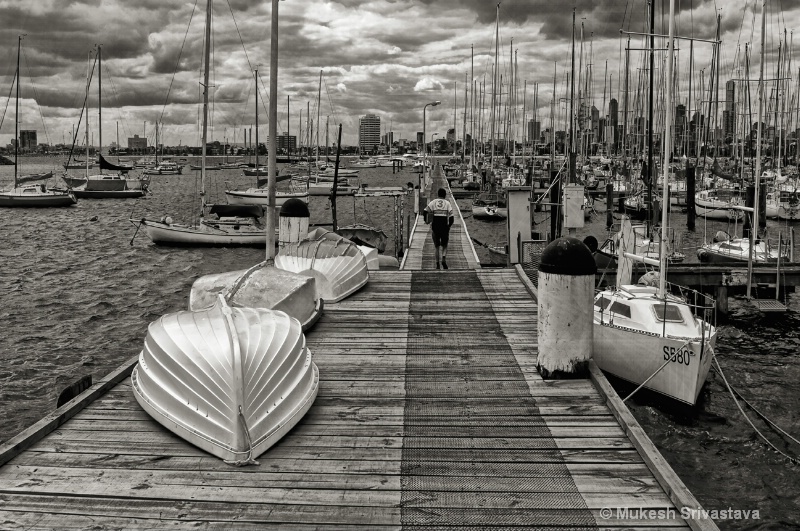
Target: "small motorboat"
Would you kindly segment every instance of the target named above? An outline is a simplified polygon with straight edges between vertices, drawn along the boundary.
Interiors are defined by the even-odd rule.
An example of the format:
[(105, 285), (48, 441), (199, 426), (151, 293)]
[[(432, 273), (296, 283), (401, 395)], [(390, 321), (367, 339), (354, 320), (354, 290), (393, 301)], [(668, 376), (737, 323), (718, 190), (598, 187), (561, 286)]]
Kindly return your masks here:
[(150, 324), (140, 356), (131, 378), (135, 398), (145, 411), (166, 428), (192, 444), (235, 465), (257, 464), (256, 458), (273, 445), (299, 421), (312, 405), (318, 393), (319, 372), (306, 345), (300, 322), (283, 312), (259, 308), (237, 308), (228, 306), (220, 295), (213, 307), (199, 311), (182, 311), (165, 315)]
[(275, 266), (291, 272), (312, 276), (316, 279), (317, 293), (327, 302), (337, 302), (354, 293), (369, 281), (367, 258), (353, 242), (341, 237), (335, 240), (326, 238), (314, 240), (306, 239), (284, 246), (275, 257)]

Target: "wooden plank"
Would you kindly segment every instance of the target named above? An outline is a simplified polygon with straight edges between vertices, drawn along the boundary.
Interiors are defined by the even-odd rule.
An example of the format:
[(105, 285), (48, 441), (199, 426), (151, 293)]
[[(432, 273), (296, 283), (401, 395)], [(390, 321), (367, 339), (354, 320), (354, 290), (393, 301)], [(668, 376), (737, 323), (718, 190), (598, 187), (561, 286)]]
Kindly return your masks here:
[[(373, 422), (365, 423), (350, 419), (331, 422), (317, 422), (304, 420), (292, 430), (292, 436), (328, 436), (349, 435), (359, 437), (401, 438), (408, 432), (402, 420), (393, 422)], [(481, 426), (472, 427), (453, 425), (444, 421), (424, 425), (425, 430), (442, 437), (497, 438), (511, 439), (524, 438), (532, 438), (530, 434), (520, 435), (520, 423), (495, 424), (483, 421)], [(100, 420), (76, 420), (59, 430), (64, 437), (83, 437), (83, 433), (143, 432), (160, 432), (164, 427), (152, 420), (130, 420), (122, 421)], [(585, 423), (576, 425), (542, 425), (543, 430), (542, 437), (575, 437), (623, 437), (624, 433), (617, 423)], [(417, 431), (423, 428), (418, 426)]]
[(138, 360), (138, 355), (131, 358), (114, 371), (62, 406), (7, 441), (0, 446), (0, 467), (17, 455), (30, 447), (58, 427), (65, 423), (73, 416), (120, 381), (128, 378)]
[[(699, 503), (653, 444), (597, 366), (594, 361), (590, 359), (589, 366), (591, 378), (605, 398), (610, 409), (644, 460), (671, 500), (676, 506), (696, 508), (701, 507)], [(712, 520), (688, 519), (687, 523), (694, 531), (713, 531), (719, 529)]]

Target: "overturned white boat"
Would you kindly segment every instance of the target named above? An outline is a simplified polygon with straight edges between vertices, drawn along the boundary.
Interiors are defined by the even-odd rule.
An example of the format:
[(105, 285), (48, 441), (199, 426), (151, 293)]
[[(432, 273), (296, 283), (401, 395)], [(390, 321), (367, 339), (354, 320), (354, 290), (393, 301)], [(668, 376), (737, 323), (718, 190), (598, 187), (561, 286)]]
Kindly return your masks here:
[(319, 374), (307, 347), (300, 323), (283, 312), (258, 308), (230, 308), (221, 295), (213, 307), (200, 311), (181, 311), (163, 316), (149, 325), (143, 349), (131, 377), (135, 398), (148, 414), (172, 432), (208, 452), (236, 465), (257, 464), (255, 459), (274, 444), (294, 426), (310, 408), (318, 392)]
[[(380, 270), (381, 256), (377, 248), (366, 245), (362, 245), (356, 242), (353, 242), (364, 255), (367, 262), (367, 266), (368, 270)], [(318, 227), (307, 233), (306, 240), (317, 240), (326, 239), (334, 241), (338, 241), (343, 239), (347, 241), (353, 241), (348, 238), (323, 228)]]
[(202, 276), (193, 283), (189, 299), (189, 309), (197, 311), (214, 305), (218, 296), (223, 295), (230, 306), (239, 307), (262, 308), (283, 311), (300, 322), (304, 331), (308, 330), (319, 318), (322, 312), (323, 302), (317, 293), (315, 277), (295, 273), (261, 263), (248, 269)]
[(354, 243), (344, 238), (330, 239), (326, 235), (323, 239), (311, 240), (307, 239), (284, 246), (275, 258), (275, 266), (288, 271), (315, 277), (318, 295), (327, 302), (338, 302), (355, 292), (366, 284), (369, 279), (367, 259)]

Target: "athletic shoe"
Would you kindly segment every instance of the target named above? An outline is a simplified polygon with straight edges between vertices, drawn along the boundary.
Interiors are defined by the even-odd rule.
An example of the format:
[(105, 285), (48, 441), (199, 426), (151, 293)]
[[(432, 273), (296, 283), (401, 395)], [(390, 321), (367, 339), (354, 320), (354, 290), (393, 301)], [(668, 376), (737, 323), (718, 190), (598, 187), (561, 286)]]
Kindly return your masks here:
[(442, 265), (444, 269), (448, 269), (448, 267), (445, 259), (443, 257), (442, 261)]
[(439, 262), (436, 262), (436, 268), (437, 270), (440, 269), (440, 265)]

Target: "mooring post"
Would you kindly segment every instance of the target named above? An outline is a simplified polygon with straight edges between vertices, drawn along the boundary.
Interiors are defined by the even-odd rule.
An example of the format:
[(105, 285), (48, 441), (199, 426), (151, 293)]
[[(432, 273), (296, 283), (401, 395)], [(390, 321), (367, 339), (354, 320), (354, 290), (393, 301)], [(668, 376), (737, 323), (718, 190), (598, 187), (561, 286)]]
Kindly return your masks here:
[(542, 253), (538, 274), (538, 344), (539, 348), (537, 368), (543, 377), (570, 377), (583, 376), (588, 370), (588, 362), (592, 355), (593, 333), (593, 305), (595, 278), (597, 268), (590, 249), (577, 238), (565, 237), (552, 241)]
[(291, 243), (296, 243), (308, 236), (310, 214), (307, 204), (301, 200), (296, 198), (292, 198), (285, 201), (281, 207), (279, 213), (279, 228), (278, 245), (280, 249)]

